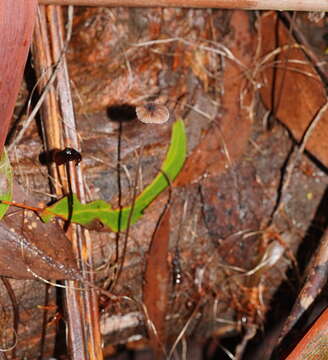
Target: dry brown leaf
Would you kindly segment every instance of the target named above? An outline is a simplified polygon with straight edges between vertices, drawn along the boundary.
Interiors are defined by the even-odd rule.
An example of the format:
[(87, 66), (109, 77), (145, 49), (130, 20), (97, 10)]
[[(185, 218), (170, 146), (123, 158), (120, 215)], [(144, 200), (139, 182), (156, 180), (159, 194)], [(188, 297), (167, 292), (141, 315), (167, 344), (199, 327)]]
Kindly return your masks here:
[[(261, 88), (260, 92), (266, 107), (274, 112), (275, 116), (288, 127), (295, 138), (300, 141), (305, 131), (316, 114), (326, 101), (327, 96), (323, 85), (313, 66), (309, 62), (301, 48), (294, 47), (294, 40), (291, 40), (288, 30), (285, 26), (278, 18), (276, 13), (265, 13), (261, 18), (261, 29), (262, 57), (268, 56), (267, 61), (263, 65), (263, 71), (262, 73), (264, 86)], [(315, 156), (326, 166), (328, 166), (328, 144), (326, 140), (328, 136), (328, 112), (326, 112), (317, 126), (307, 144), (307, 149)], [(278, 48), (278, 56), (268, 55)], [(284, 46), (289, 47), (283, 49)]]
[(156, 230), (149, 250), (144, 280), (145, 279), (143, 293), (144, 301), (149, 318), (155, 327), (149, 333), (152, 346), (156, 353), (158, 360), (163, 354), (163, 348), (166, 342), (165, 321), (165, 317), (167, 312), (168, 298), (168, 292), (170, 273), (168, 263), (168, 250), (170, 230), (170, 212), (168, 209), (164, 214)]
[[(45, 224), (32, 212), (11, 208), (6, 215), (0, 222), (0, 241), (1, 245), (0, 258), (0, 275), (20, 279), (36, 279), (39, 277), (45, 279), (80, 279), (79, 273), (76, 266), (71, 244), (63, 231), (58, 225), (53, 223)], [(26, 198), (23, 194), (22, 190), (16, 185), (14, 189), (16, 202), (24, 202)]]

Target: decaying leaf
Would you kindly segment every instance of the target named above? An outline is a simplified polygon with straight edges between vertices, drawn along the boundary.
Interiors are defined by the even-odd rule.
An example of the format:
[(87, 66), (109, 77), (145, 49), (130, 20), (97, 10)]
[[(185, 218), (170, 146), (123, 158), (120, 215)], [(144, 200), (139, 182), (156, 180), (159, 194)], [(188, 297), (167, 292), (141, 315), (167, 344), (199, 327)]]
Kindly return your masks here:
[[(260, 92), (263, 100), (266, 107), (272, 111), (277, 118), (287, 126), (295, 138), (300, 141), (305, 131), (316, 114), (326, 101), (326, 91), (320, 78), (300, 47), (294, 41), (290, 36), (288, 30), (279, 18), (277, 13), (268, 13), (261, 17), (262, 49), (262, 56), (267, 58), (264, 65), (262, 82), (266, 85), (262, 87)], [(326, 166), (328, 166), (328, 144), (326, 140), (328, 136), (328, 113), (326, 112), (317, 126), (309, 140), (306, 147), (314, 155)], [(276, 32), (271, 30), (276, 27)]]
[[(79, 273), (77, 269), (71, 245), (64, 232), (58, 225), (53, 223), (45, 224), (32, 212), (19, 210), (11, 208), (0, 222), (0, 275), (20, 279), (35, 279), (39, 277), (45, 279), (80, 279)], [(24, 196), (22, 191), (16, 183), (14, 189), (15, 199), (20, 202), (27, 201)]]
[(165, 318), (167, 311), (170, 273), (168, 265), (168, 252), (170, 229), (170, 210), (168, 209), (164, 214), (155, 232), (149, 249), (145, 275), (145, 279), (143, 291), (144, 302), (147, 309), (147, 313), (154, 327), (150, 329), (149, 334), (151, 340), (151, 344), (157, 355), (156, 358), (160, 359), (163, 354), (163, 348), (164, 350), (167, 336), (165, 330)]

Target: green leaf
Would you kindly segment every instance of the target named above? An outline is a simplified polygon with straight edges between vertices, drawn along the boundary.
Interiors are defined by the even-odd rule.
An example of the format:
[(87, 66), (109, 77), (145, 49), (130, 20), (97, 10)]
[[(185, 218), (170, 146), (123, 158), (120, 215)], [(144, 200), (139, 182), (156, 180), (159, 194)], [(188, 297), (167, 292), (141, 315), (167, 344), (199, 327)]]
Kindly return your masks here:
[[(162, 165), (161, 170), (150, 185), (149, 184), (136, 199), (131, 218), (131, 225), (136, 223), (142, 215), (145, 208), (162, 192), (166, 189), (179, 173), (183, 166), (186, 156), (186, 135), (183, 121), (180, 119), (173, 124), (171, 140), (170, 146), (165, 159)], [(111, 205), (102, 200), (93, 201), (87, 204), (81, 204), (76, 195), (73, 195), (73, 209), (71, 221), (86, 226), (91, 226), (98, 221), (105, 227), (115, 231), (123, 231), (127, 229), (129, 215), (131, 211), (131, 206), (126, 207), (121, 210), (117, 209), (112, 209)], [(43, 221), (47, 222), (56, 216), (68, 220), (69, 201), (67, 196), (44, 210), (40, 215)]]
[[(4, 150), (0, 158), (0, 196), (1, 200), (12, 201), (13, 185), (13, 175), (11, 166), (5, 149)], [(4, 204), (0, 203), (0, 219), (4, 216), (9, 206), (9, 205)]]

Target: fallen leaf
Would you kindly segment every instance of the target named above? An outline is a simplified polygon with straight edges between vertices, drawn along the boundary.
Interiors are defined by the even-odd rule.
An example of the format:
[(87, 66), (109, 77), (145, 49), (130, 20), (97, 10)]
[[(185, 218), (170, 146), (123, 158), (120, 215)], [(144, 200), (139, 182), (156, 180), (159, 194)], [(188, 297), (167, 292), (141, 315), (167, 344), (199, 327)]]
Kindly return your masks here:
[[(261, 17), (260, 24), (261, 31), (262, 57), (268, 57), (266, 62), (262, 65), (264, 70), (261, 73), (263, 86), (260, 91), (261, 96), (266, 107), (271, 110), (278, 119), (287, 126), (297, 141), (300, 141), (305, 131), (308, 127), (311, 121), (326, 101), (327, 97), (325, 89), (320, 78), (300, 47), (294, 46), (295, 42), (290, 38), (288, 30), (278, 17), (277, 13), (266, 13)], [(328, 112), (326, 112), (321, 119), (309, 140), (306, 148), (326, 166), (328, 166), (328, 144), (326, 140), (328, 136)], [(277, 56), (273, 56), (273, 50), (278, 49)], [(287, 48), (282, 49), (285, 45)]]
[[(60, 226), (54, 223), (44, 224), (33, 212), (18, 210), (14, 208), (10, 208), (0, 223), (0, 275), (20, 279), (35, 279), (39, 277), (45, 279), (82, 279), (78, 272), (71, 244)], [(21, 188), (15, 183), (14, 192), (16, 201), (29, 203)]]
[(146, 307), (149, 318), (152, 322), (156, 331), (149, 331), (150, 340), (153, 348), (155, 350), (158, 360), (163, 354), (163, 348), (166, 342), (165, 322), (165, 318), (167, 311), (170, 274), (168, 263), (168, 251), (170, 228), (170, 210), (168, 209), (164, 214), (155, 232), (149, 249), (145, 274), (144, 279), (145, 279), (143, 293), (144, 302)]

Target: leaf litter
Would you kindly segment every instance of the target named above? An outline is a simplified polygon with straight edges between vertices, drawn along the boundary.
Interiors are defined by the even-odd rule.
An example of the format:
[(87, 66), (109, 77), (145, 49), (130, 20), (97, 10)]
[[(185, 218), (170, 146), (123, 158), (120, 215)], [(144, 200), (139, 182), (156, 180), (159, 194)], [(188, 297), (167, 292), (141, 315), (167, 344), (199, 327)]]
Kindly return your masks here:
[[(108, 200), (115, 199), (110, 184), (101, 178), (108, 179), (110, 172), (105, 165), (114, 154), (115, 126), (101, 119), (102, 115), (98, 113), (98, 122), (89, 117), (93, 108), (99, 110), (124, 98), (133, 101), (143, 96), (158, 93), (157, 75), (170, 86), (161, 88), (170, 100), (178, 98), (182, 93), (188, 106), (182, 101), (177, 107), (178, 111), (184, 111), (188, 135), (193, 131), (193, 144), (189, 149), (191, 158), (183, 176), (178, 179), (173, 206), (177, 215), (171, 218), (171, 228), (170, 243), (175, 244), (178, 214), (182, 211), (179, 205), (185, 201), (179, 186), (188, 187), (192, 211), (188, 212), (185, 230), (181, 240), (180, 260), (184, 271), (184, 282), (174, 290), (175, 312), (168, 315), (169, 328), (176, 331), (170, 338), (181, 340), (187, 329), (194, 330), (193, 323), (198, 318), (200, 329), (210, 329), (216, 303), (220, 303), (219, 309), (214, 314), (218, 319), (231, 311), (230, 321), (237, 317), (236, 324), (244, 317), (257, 326), (261, 323), (274, 290), (281, 281), (276, 268), (263, 272), (260, 283), (253, 271), (261, 262), (266, 253), (266, 245), (256, 233), (267, 221), (270, 216), (276, 195), (280, 170), (291, 146), (286, 133), (277, 126), (267, 138), (260, 126), (249, 121), (247, 107), (239, 107), (238, 100), (245, 100), (244, 104), (249, 105), (253, 101), (243, 97), (246, 85), (240, 83), (245, 77), (245, 70), (240, 64), (250, 68), (246, 78), (250, 79), (252, 71), (270, 68), (271, 64), (267, 62), (262, 64), (260, 69), (252, 68), (252, 53), (246, 51), (253, 46), (247, 38), (240, 42), (244, 47), (231, 50), (240, 63), (219, 57), (225, 69), (224, 86), (218, 85), (211, 73), (213, 58), (200, 49), (195, 59), (189, 58), (184, 63), (183, 48), (179, 40), (140, 48), (139, 56), (145, 55), (145, 63), (138, 59), (126, 40), (122, 44), (127, 50), (125, 54), (126, 73), (114, 80), (109, 76), (112, 86), (99, 87), (99, 79), (94, 83), (87, 76), (96, 78), (96, 68), (86, 72), (87, 60), (79, 70), (75, 62), (71, 65), (78, 89), (83, 100), (78, 107), (79, 114), (90, 111), (87, 117), (79, 119), (85, 154), (84, 158), (89, 169), (88, 178), (91, 194), (98, 193)], [(281, 217), (277, 220), (277, 229), (293, 252), (307, 227), (305, 219), (313, 218), (324, 184), (318, 184), (323, 175), (303, 158), (296, 170), (300, 170), (291, 181), (289, 193), (285, 202), (287, 218)], [(138, 298), (142, 296), (137, 284), (143, 280), (144, 256), (149, 244), (142, 239), (149, 239), (154, 227), (154, 223), (164, 203), (161, 196), (145, 213), (142, 226), (132, 228), (129, 240), (125, 270), (116, 291)], [(154, 165), (168, 140), (168, 133), (164, 127), (156, 132), (130, 124), (125, 127), (125, 139), (130, 148), (125, 150), (122, 161), (128, 170), (133, 175), (131, 155), (139, 142), (146, 143), (142, 170), (144, 180), (154, 177)], [(174, 71), (167, 78), (163, 74), (163, 69), (170, 69), (163, 55), (171, 52), (176, 55), (173, 64), (181, 76), (180, 81), (175, 85)], [(97, 257), (103, 251), (110, 259), (113, 248), (111, 238), (100, 234), (100, 241), (96, 248)], [(210, 105), (208, 99), (223, 102), (225, 109), (206, 120), (200, 113), (206, 114)], [(155, 40), (160, 32), (161, 24), (145, 29), (141, 23), (136, 22), (128, 25), (142, 32), (151, 31)], [(201, 279), (206, 306), (199, 307), (196, 282)], [(87, 10), (77, 22), (77, 30), (81, 27), (89, 14), (102, 12), (98, 10)], [(243, 35), (249, 37), (247, 27), (236, 38), (228, 31), (229, 47)], [(105, 16), (122, 16), (124, 10), (105, 9)], [(229, 266), (236, 266), (250, 275), (237, 277)], [(238, 14), (233, 20), (246, 27), (247, 16)], [(102, 46), (103, 69), (108, 62), (107, 49)], [(82, 53), (82, 64), (86, 57), (96, 57), (96, 51)], [(165, 19), (176, 15), (173, 9), (163, 11)], [(199, 109), (200, 124), (196, 131), (194, 126), (196, 113)], [(251, 230), (255, 235), (247, 237), (240, 236), (242, 230)], [(226, 87), (228, 96), (222, 100), (218, 90)], [(203, 42), (193, 39), (189, 39), (194, 45), (189, 48), (193, 50)], [(214, 332), (225, 331), (229, 333), (228, 327), (216, 326)], [(213, 97), (204, 94), (204, 89), (215, 89)], [(230, 325), (230, 331), (240, 331), (240, 325)], [(187, 79), (194, 93), (186, 94)], [(114, 343), (114, 333), (107, 335), (107, 341)], [(194, 60), (191, 77), (186, 70)], [(82, 81), (90, 82), (90, 89), (81, 86)], [(227, 267), (223, 269), (216, 265), (218, 259)], [(184, 38), (181, 31), (170, 38)], [(114, 64), (112, 70), (125, 69)], [(171, 22), (180, 31), (178, 21)], [(283, 256), (283, 268), (289, 265)], [(78, 72), (86, 74), (85, 78), (77, 76)], [(100, 20), (100, 16), (94, 18), (96, 24)], [(80, 37), (83, 32), (76, 32), (75, 36)], [(269, 172), (265, 169), (268, 163), (271, 167)], [(133, 14), (138, 17), (142, 14), (137, 11)], [(259, 301), (263, 296), (264, 308)], [(101, 37), (106, 35), (98, 28)], [(200, 100), (205, 98), (205, 108)], [(188, 309), (182, 304), (192, 304)], [(135, 82), (128, 81), (133, 75)], [(120, 37), (127, 36), (124, 30)], [(96, 134), (90, 131), (95, 126)], [(208, 26), (206, 35), (211, 34)], [(210, 252), (214, 258), (207, 258)], [(221, 108), (215, 103), (214, 109)], [(128, 84), (129, 90), (125, 97)]]

